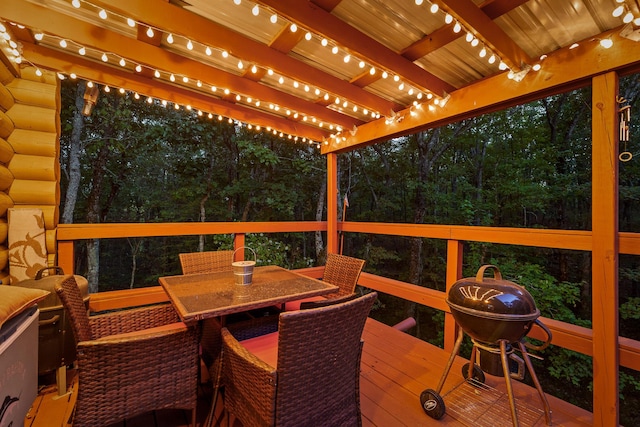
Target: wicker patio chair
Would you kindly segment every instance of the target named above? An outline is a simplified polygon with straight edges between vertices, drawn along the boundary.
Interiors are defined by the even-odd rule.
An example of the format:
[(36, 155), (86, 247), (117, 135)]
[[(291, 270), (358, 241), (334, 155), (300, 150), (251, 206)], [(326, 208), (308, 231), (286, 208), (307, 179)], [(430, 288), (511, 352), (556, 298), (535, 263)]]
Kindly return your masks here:
[(197, 396), (198, 348), (198, 332), (196, 327), (188, 327), (179, 320), (171, 304), (158, 305), (121, 311), (89, 317), (74, 276), (70, 275), (55, 287), (73, 327), (77, 350), (78, 392), (73, 425), (77, 427), (105, 426), (149, 411), (166, 408), (178, 408), (191, 410), (191, 425), (195, 427)]
[(354, 293), (358, 280), (365, 263), (365, 260), (334, 253), (328, 253), (322, 280), (339, 287), (338, 291), (322, 297), (313, 297), (296, 301), (287, 302), (284, 306), (284, 311), (291, 311), (300, 309), (300, 303), (307, 301), (318, 301), (324, 299), (330, 299), (342, 297)]
[(179, 257), (183, 274), (210, 273), (215, 272), (228, 271), (232, 270), (233, 255), (234, 251), (230, 250), (225, 250), (223, 251), (213, 251), (186, 253), (179, 254)]
[(377, 294), (373, 292), (353, 300), (319, 308), (280, 313), (278, 332), (239, 342), (229, 329), (223, 327), (223, 372), (225, 387), (225, 408), (246, 426), (361, 426), (359, 379), (362, 348), (362, 333), (366, 319)]

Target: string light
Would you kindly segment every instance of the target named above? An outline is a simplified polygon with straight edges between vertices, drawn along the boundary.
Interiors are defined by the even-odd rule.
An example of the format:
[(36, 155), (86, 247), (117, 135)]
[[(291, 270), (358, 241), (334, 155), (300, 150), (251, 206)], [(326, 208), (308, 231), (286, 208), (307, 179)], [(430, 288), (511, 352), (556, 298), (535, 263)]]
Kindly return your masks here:
[[(151, 38), (155, 36), (155, 31), (162, 31), (159, 29), (143, 24), (146, 28), (146, 35)], [(130, 27), (134, 27), (141, 24), (128, 17), (119, 16), (125, 20)], [(108, 19), (107, 10), (101, 9), (98, 13), (102, 19)], [(187, 48), (191, 50), (195, 47), (192, 41), (185, 38)], [(173, 34), (169, 34), (167, 37), (167, 43), (172, 43), (176, 40)], [(127, 61), (123, 58), (116, 58), (120, 65), (125, 67)], [(81, 0), (72, 0), (73, 7), (81, 7)], [(310, 40), (313, 38), (313, 34), (307, 30), (305, 34), (305, 39)], [(432, 13), (436, 13), (439, 9), (438, 5), (434, 3), (431, 6)], [(297, 24), (293, 23), (289, 27), (292, 32), (298, 31)], [(259, 14), (259, 9), (258, 5), (254, 5), (252, 12), (255, 15)], [(109, 58), (106, 52), (101, 55), (103, 62), (108, 62)], [(279, 15), (272, 13), (270, 19), (272, 21), (277, 21)], [(141, 72), (143, 67), (139, 64), (135, 64), (135, 68), (136, 72)], [(381, 78), (387, 78), (389, 73), (385, 70), (382, 70)], [(207, 55), (212, 54), (211, 48), (205, 45), (205, 51)], [(323, 38), (320, 43), (326, 47), (329, 43), (327, 39)], [(339, 52), (338, 46), (334, 45), (331, 50), (334, 54)], [(351, 55), (347, 54), (345, 57), (345, 63), (350, 63)], [(445, 23), (453, 20), (448, 13), (445, 17)], [(371, 67), (369, 72), (373, 75), (376, 73), (375, 67)], [(224, 58), (229, 56), (228, 51), (221, 51)], [(243, 67), (243, 63), (239, 58), (238, 66), (241, 70)], [(189, 80), (185, 75), (182, 79), (186, 84)], [(305, 85), (305, 91), (310, 91), (309, 85)], [(234, 0), (235, 4), (240, 4), (242, 0)], [(171, 75), (170, 79), (174, 82), (175, 76)], [(158, 78), (159, 71), (155, 70), (156, 77)], [(409, 88), (408, 93), (413, 93), (413, 89)], [(211, 86), (213, 92), (216, 90), (215, 86)], [(82, 51), (86, 53), (86, 49), (81, 47)], [(255, 64), (251, 69), (255, 71)], [(380, 113), (370, 112), (374, 115)], [(84, 2), (94, 7), (91, 3)], [(354, 111), (359, 110), (355, 106)], [(460, 24), (456, 22), (456, 27)], [(398, 76), (393, 76), (397, 80)], [(315, 93), (319, 93), (318, 88)], [(367, 111), (365, 108), (361, 111)], [(359, 62), (364, 64), (364, 61)]]

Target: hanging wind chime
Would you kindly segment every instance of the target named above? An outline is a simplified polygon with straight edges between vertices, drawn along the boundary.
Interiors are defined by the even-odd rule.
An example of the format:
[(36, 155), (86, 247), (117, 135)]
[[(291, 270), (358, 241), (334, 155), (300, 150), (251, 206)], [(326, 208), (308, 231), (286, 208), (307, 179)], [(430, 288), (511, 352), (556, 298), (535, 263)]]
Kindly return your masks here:
[(619, 155), (619, 160), (623, 162), (631, 161), (633, 155), (627, 148), (627, 143), (629, 142), (630, 132), (630, 115), (631, 107), (626, 99), (622, 97), (619, 97), (615, 100), (620, 104), (627, 104), (621, 106), (618, 111), (619, 113), (619, 141), (624, 144), (623, 150)]

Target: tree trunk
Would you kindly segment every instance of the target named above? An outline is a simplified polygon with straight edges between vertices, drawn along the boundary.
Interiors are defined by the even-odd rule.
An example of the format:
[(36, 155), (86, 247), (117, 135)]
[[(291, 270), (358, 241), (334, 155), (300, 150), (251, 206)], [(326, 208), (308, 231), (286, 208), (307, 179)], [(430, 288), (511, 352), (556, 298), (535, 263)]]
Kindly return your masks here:
[[(113, 129), (106, 127), (104, 138), (96, 160), (93, 165), (92, 188), (88, 198), (87, 207), (87, 223), (99, 223), (101, 218), (101, 210), (100, 197), (102, 192), (107, 160), (109, 156), (112, 137), (113, 135)], [(90, 292), (98, 292), (99, 286), (99, 268), (100, 250), (99, 239), (96, 239), (87, 241), (87, 252), (88, 270), (87, 277)]]
[(76, 108), (74, 112), (72, 133), (71, 134), (68, 158), (68, 184), (64, 204), (61, 222), (65, 224), (73, 223), (73, 217), (79, 188), (81, 179), (80, 158), (81, 146), (81, 137), (84, 126), (84, 118), (81, 113), (84, 102), (84, 93), (86, 85), (85, 80), (81, 80), (78, 84), (75, 102)]

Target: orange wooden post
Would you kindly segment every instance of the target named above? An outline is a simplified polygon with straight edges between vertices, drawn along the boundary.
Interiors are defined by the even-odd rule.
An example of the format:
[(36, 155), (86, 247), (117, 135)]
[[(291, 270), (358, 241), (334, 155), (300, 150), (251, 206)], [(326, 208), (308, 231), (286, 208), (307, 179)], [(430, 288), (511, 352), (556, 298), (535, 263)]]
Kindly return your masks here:
[[(236, 233), (234, 236), (234, 249), (236, 250), (241, 247), (245, 246), (245, 239), (246, 235), (243, 233)], [(234, 260), (232, 261), (239, 261), (244, 260), (244, 258), (240, 256), (240, 253), (236, 253), (234, 256)]]
[(592, 89), (592, 317), (593, 343), (593, 382), (594, 386), (593, 417), (595, 426), (617, 426), (619, 422), (619, 401), (618, 294), (618, 147), (617, 109), (618, 77), (614, 71), (593, 78)]
[(75, 274), (74, 267), (74, 241), (58, 241), (57, 248), (57, 256), (58, 260), (57, 264), (61, 267), (66, 274)]
[(337, 173), (337, 154), (333, 153), (329, 153), (327, 156), (327, 253), (338, 253), (339, 240), (337, 231), (338, 213), (338, 203), (337, 196), (338, 192)]
[[(446, 290), (447, 294), (453, 284), (462, 277), (463, 246), (461, 241), (456, 240), (447, 240), (447, 257), (446, 280)], [(455, 341), (457, 337), (456, 334), (455, 321), (450, 313), (445, 313), (444, 328), (444, 349), (449, 352), (453, 351)]]

